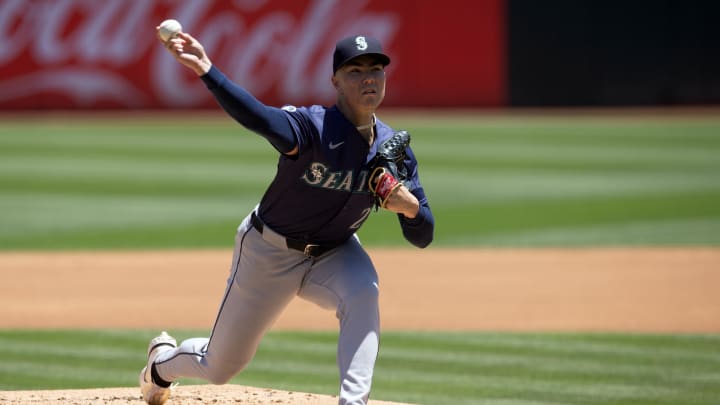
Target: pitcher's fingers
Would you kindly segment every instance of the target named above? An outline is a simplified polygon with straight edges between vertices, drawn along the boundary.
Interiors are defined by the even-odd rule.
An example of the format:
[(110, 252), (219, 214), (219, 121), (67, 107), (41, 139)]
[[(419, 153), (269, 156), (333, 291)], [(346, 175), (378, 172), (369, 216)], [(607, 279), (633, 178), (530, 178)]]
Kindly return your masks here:
[(160, 34), (160, 26), (156, 26), (155, 28), (156, 32), (156, 37), (159, 39), (161, 43), (165, 44), (166, 41), (164, 41)]

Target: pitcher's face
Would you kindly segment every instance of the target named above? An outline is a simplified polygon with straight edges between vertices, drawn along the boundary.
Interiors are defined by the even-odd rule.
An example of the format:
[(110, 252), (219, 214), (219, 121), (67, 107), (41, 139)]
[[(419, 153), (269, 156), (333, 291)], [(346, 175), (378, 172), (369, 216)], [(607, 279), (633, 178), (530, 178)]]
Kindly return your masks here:
[(349, 106), (355, 110), (364, 110), (375, 111), (383, 101), (385, 94), (385, 84), (386, 80), (385, 76), (384, 65), (371, 55), (363, 55), (349, 61), (339, 68), (331, 80), (338, 93), (338, 98), (342, 98)]

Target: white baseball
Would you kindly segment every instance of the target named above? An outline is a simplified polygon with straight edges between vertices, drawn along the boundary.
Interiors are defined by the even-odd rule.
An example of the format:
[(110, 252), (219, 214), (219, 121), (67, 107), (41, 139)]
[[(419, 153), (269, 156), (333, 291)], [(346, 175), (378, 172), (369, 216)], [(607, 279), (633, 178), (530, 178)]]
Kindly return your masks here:
[(177, 20), (173, 19), (167, 19), (162, 22), (159, 26), (159, 34), (162, 40), (166, 41), (181, 32), (182, 28), (181, 24)]

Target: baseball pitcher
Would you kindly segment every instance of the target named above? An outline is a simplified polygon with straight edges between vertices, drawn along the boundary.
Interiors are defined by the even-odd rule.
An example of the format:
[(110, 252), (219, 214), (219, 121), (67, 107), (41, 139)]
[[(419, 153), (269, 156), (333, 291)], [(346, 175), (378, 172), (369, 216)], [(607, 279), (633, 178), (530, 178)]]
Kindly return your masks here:
[(191, 35), (181, 32), (163, 41), (158, 32), (158, 38), (176, 60), (195, 72), (227, 113), (240, 124), (267, 139), (279, 154), (277, 172), (259, 203), (238, 227), (229, 278), (210, 337), (187, 339), (179, 344), (165, 332), (151, 340), (148, 349), (148, 360), (139, 377), (142, 396), (148, 404), (161, 404), (168, 400), (173, 382), (181, 377), (200, 378), (215, 384), (224, 384), (246, 367), (253, 357), (263, 336), (293, 297), (298, 296), (334, 311), (339, 321), (338, 359), (340, 404), (366, 404), (369, 398), (380, 333), (378, 304), (379, 284), (375, 267), (355, 234), (372, 212), (380, 207), (395, 212), (404, 237), (413, 245), (424, 249), (433, 239), (434, 219), (418, 175), (418, 163), (410, 145), (410, 133), (394, 130), (375, 115), (385, 95), (385, 67), (391, 62), (377, 40), (363, 35), (355, 35), (340, 40), (334, 49), (331, 83), (337, 94), (336, 104), (330, 107), (315, 105), (304, 107), (286, 106), (277, 108), (264, 105), (243, 88), (229, 79), (211, 62), (202, 45)]

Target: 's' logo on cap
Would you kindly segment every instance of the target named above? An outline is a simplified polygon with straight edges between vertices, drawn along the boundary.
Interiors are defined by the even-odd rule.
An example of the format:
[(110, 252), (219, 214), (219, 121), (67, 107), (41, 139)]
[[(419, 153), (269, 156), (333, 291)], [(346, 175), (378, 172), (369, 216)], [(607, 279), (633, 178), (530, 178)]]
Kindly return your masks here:
[(359, 36), (355, 38), (355, 42), (358, 50), (363, 51), (367, 49), (368, 45), (364, 36)]

